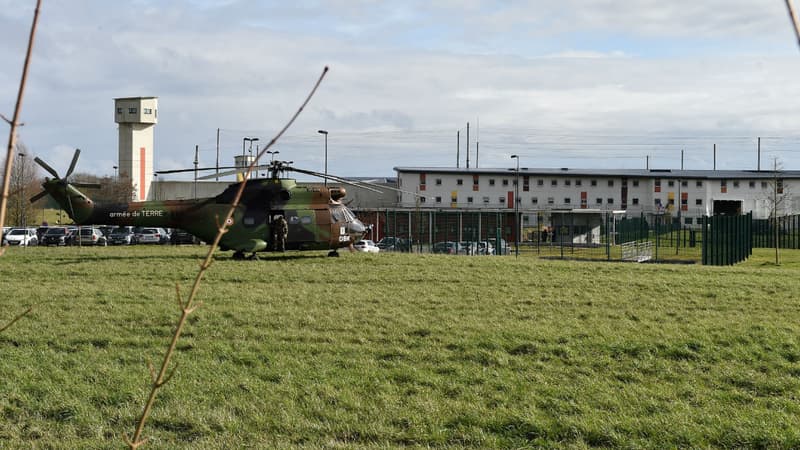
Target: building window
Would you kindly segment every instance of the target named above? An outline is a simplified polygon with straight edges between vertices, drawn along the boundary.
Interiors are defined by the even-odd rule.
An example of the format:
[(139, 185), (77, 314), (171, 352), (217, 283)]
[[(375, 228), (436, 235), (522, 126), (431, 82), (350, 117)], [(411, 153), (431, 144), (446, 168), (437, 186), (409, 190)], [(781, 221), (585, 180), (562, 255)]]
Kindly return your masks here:
[(638, 205), (639, 203), (639, 199), (637, 198), (633, 198), (632, 200), (632, 204), (634, 205)]
[(720, 180), (720, 189), (721, 193), (726, 193), (727, 191), (727, 180)]
[(532, 197), (532, 204), (538, 204), (538, 197)]
[(556, 179), (552, 179), (554, 180), (551, 180), (551, 186), (555, 187), (556, 185), (557, 187), (558, 183)]
[(749, 187), (750, 189), (754, 189), (756, 186), (756, 185), (755, 181), (749, 181)]
[(436, 198), (435, 196), (435, 201), (436, 203), (440, 203), (442, 202), (442, 198), (441, 196), (437, 196)]
[(117, 114), (121, 114), (123, 113), (123, 109), (122, 107), (118, 107), (117, 110)]
[(686, 210), (685, 209), (684, 207), (688, 206), (688, 198), (683, 198), (681, 199), (681, 203), (682, 209)]
[(473, 175), (473, 191), (478, 191), (479, 189), (479, 176), (477, 175)]
[(488, 196), (484, 196), (486, 197), (483, 197), (483, 203), (489, 203), (490, 199)]
[(582, 186), (582, 180), (578, 179), (576, 179), (575, 182), (575, 186)]
[(442, 180), (439, 178), (438, 177), (435, 181), (435, 183), (438, 187), (439, 186), (442, 184)]
[(779, 194), (783, 194), (784, 192), (784, 183), (783, 179), (778, 179), (777, 182), (777, 193)]
[(461, 186), (462, 184), (463, 186), (463, 179), (457, 179), (457, 185)]
[(614, 180), (608, 180), (608, 187), (613, 187), (614, 185)]
[(538, 179), (537, 181), (537, 185), (539, 186), (543, 186), (544, 184), (544, 180), (542, 179)]
[(638, 187), (639, 185), (639, 180), (632, 180), (632, 186), (634, 187)]
[(420, 202), (421, 203), (425, 203), (426, 201), (426, 197), (422, 196), (420, 198), (419, 196)]
[(564, 204), (570, 204), (571, 202), (571, 198), (567, 197), (565, 198), (564, 199)]
[(529, 176), (524, 176), (523, 179), (523, 192), (529, 192), (530, 190), (530, 180)]
[(654, 202), (655, 206), (660, 207), (662, 204), (661, 199), (657, 198), (653, 200), (655, 201)]
[(152, 113), (152, 109), (150, 108), (143, 108), (143, 113), (147, 115), (153, 114)]
[(684, 222), (687, 225), (692, 225), (693, 223), (693, 218), (691, 217), (685, 217)]
[(502, 184), (504, 186), (508, 186), (509, 184), (509, 180), (507, 179), (503, 179)]
[(658, 193), (659, 192), (661, 192), (661, 181), (660, 179), (656, 179), (654, 182), (654, 191)]
[(768, 183), (764, 181), (761, 182), (761, 187), (762, 189), (766, 189), (768, 187)]
[(490, 186), (494, 186), (495, 184), (495, 179), (489, 179), (489, 184)]
[(684, 187), (688, 187), (688, 181), (684, 180), (681, 181), (681, 186)]
[(733, 187), (735, 188), (739, 188), (740, 184), (738, 180), (735, 180), (733, 183)]
[(669, 198), (668, 201), (668, 205), (670, 205), (674, 206), (675, 202), (675, 199), (673, 198)]
[(547, 203), (551, 205), (554, 204), (554, 197), (548, 197), (547, 202)]
[(571, 180), (567, 179), (563, 181), (565, 186), (570, 186), (571, 184)]
[(133, 107), (132, 107), (128, 109), (129, 114), (136, 114), (137, 112), (137, 108)]
[(420, 175), (419, 184), (420, 191), (425, 191), (426, 189), (426, 175), (425, 173), (421, 173)]
[(505, 199), (506, 201), (505, 197), (499, 197), (498, 199), (499, 203), (505, 203)]
[(597, 180), (593, 179), (590, 181), (590, 185), (593, 187), (597, 186)]
[(614, 199), (612, 198), (607, 198), (607, 204), (612, 205), (610, 204), (614, 204)]
[(473, 203), (473, 197), (467, 197), (467, 203), (471, 203), (469, 204)]
[(602, 203), (602, 198), (596, 198), (596, 204), (601, 205)]
[(675, 182), (673, 181), (675, 180), (669, 180), (668, 183), (668, 187), (674, 187)]
[(701, 198), (697, 198), (695, 203), (697, 206), (701, 206), (703, 204), (703, 200)]
[(703, 187), (703, 182), (698, 180), (697, 182), (696, 180), (696, 187), (699, 188)]

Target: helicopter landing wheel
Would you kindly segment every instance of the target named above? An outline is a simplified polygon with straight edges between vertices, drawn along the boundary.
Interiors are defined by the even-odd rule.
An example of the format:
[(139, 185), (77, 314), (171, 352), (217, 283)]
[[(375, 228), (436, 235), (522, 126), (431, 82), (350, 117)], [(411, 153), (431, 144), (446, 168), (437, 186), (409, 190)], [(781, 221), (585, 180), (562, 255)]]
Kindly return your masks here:
[(258, 255), (254, 252), (248, 258), (248, 260), (251, 260), (258, 261), (259, 259)]
[(245, 258), (244, 254), (245, 253), (241, 251), (237, 251), (233, 254), (232, 258), (235, 260), (242, 260)]
[(333, 250), (329, 252), (327, 256), (330, 257), (339, 257), (339, 253), (335, 250)]

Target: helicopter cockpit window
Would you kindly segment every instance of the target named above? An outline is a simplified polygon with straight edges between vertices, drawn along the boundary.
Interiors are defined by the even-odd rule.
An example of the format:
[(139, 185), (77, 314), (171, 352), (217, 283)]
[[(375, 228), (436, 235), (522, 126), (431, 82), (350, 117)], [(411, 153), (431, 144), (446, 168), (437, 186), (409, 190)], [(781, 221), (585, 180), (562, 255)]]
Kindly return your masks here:
[(331, 207), (331, 214), (333, 219), (335, 223), (344, 222), (352, 222), (356, 219), (352, 212), (347, 208), (343, 206), (336, 207)]
[(297, 216), (290, 216), (288, 220), (288, 223), (294, 225), (298, 224), (300, 222), (300, 218)]
[(346, 218), (343, 207), (332, 207), (331, 210), (331, 214), (334, 222), (338, 223), (341, 222), (345, 222)]

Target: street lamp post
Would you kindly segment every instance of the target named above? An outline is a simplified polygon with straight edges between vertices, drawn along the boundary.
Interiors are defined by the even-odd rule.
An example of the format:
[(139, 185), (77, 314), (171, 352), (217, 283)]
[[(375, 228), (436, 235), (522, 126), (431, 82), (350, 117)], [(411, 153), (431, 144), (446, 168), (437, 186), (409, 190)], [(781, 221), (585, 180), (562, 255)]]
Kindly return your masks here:
[(519, 256), (520, 223), (519, 218), (519, 155), (511, 155), (511, 159), (516, 159), (515, 182), (514, 208), (515, 214), (515, 257)]
[(322, 134), (325, 136), (324, 143), (324, 172), (325, 176), (324, 181), (324, 186), (327, 187), (327, 145), (328, 131), (324, 130), (318, 130), (318, 133)]
[[(19, 157), (21, 158), (20, 169), (21, 192), (20, 201), (20, 210), (22, 225), (23, 229), (27, 227), (25, 211), (25, 194), (24, 192), (26, 179), (25, 178), (25, 153), (19, 153)], [(27, 239), (27, 234), (23, 235), (23, 239)]]
[(267, 150), (266, 153), (271, 155), (270, 163), (271, 162), (275, 161), (274, 160), (275, 155), (280, 153), (278, 150), (274, 151)]
[(118, 166), (116, 165), (113, 166), (114, 172), (114, 180), (115, 182), (118, 181)]

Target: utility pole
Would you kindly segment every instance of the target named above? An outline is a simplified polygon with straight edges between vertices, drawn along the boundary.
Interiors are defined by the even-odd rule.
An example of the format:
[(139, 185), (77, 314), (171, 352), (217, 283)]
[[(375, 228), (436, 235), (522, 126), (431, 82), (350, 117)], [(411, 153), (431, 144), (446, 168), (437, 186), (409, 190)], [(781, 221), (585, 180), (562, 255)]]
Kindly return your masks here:
[(646, 170), (649, 170), (649, 165), (650, 167), (649, 163), (650, 157), (649, 155), (646, 155)]
[(194, 180), (193, 193), (195, 200), (197, 197), (197, 182), (198, 174), (199, 152), (199, 145), (196, 145), (195, 149), (194, 166)]
[(716, 171), (716, 144), (713, 144), (713, 170)]
[(469, 122), (467, 122), (466, 129), (467, 132), (466, 137), (466, 168), (469, 169), (470, 162), (469, 155)]
[(757, 163), (757, 171), (760, 171), (761, 150), (761, 139), (762, 138), (758, 137), (757, 157), (758, 158)]
[(457, 161), (456, 168), (459, 168), (460, 164), (460, 130), (458, 130), (457, 133)]
[(681, 153), (681, 171), (685, 170), (684, 169), (684, 151), (682, 148)]
[(219, 146), (220, 130), (221, 129), (217, 128), (216, 141), (216, 175), (217, 175), (215, 180), (219, 182)]

